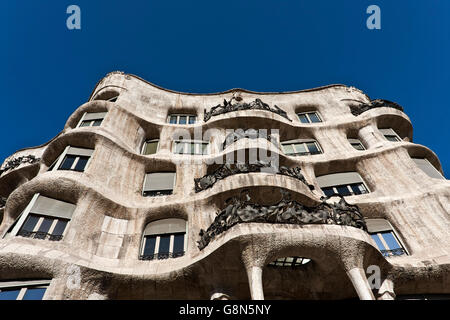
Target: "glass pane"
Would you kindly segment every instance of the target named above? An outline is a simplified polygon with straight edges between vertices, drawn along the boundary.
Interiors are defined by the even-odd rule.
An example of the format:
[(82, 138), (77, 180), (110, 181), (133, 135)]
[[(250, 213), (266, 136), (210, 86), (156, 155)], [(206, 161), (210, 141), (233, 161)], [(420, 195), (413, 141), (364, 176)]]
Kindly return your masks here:
[(150, 142), (146, 143), (145, 149), (144, 150), (144, 154), (147, 155), (155, 154), (157, 152), (158, 142), (159, 141), (153, 141), (155, 142)]
[(76, 171), (83, 172), (87, 163), (89, 159), (89, 157), (85, 156), (81, 156), (78, 161), (74, 169)]
[(169, 253), (170, 245), (170, 235), (163, 235), (161, 236), (160, 237), (160, 241), (158, 253), (161, 254), (165, 253)]
[(400, 244), (397, 241), (392, 232), (383, 232), (381, 234), (389, 247), (390, 250), (401, 248)]
[(100, 126), (102, 122), (102, 120), (95, 120), (92, 125), (93, 126)]
[(37, 223), (39, 219), (39, 217), (35, 215), (29, 215), (27, 219), (21, 228), (21, 230), (32, 232)]
[(18, 290), (11, 290), (1, 291), (0, 294), (0, 300), (16, 300), (17, 297), (20, 291), (20, 289)]
[(386, 250), (386, 249), (383, 244), (379, 238), (377, 234), (372, 234), (371, 236), (374, 241), (375, 241), (377, 246), (379, 250)]
[(299, 119), (301, 122), (302, 123), (309, 123), (309, 120), (305, 114), (298, 114)]
[(316, 123), (321, 122), (321, 121), (316, 112), (312, 112), (314, 113), (308, 113), (308, 115), (312, 123)]
[(172, 124), (176, 124), (177, 122), (177, 116), (170, 116), (170, 120), (169, 123)]
[(365, 150), (364, 146), (360, 143), (352, 143), (352, 146), (357, 150)]
[(307, 148), (308, 146), (309, 151), (312, 155), (321, 153), (316, 144), (317, 143), (312, 142), (311, 143), (307, 143)]
[(60, 236), (64, 233), (64, 231), (68, 222), (68, 220), (66, 220), (58, 219), (58, 222), (57, 222), (55, 227), (51, 235)]
[(175, 153), (178, 154), (183, 154), (184, 152), (184, 147), (185, 143), (181, 142), (175, 142)]
[(186, 124), (187, 122), (187, 117), (185, 116), (179, 116), (179, 124)]
[(91, 120), (87, 120), (89, 121), (82, 121), (80, 125), (80, 127), (89, 127), (91, 123)]
[(197, 146), (197, 144), (191, 143), (190, 144), (190, 154), (196, 154), (196, 150), (195, 150)]
[(362, 194), (367, 192), (366, 189), (362, 183), (354, 183), (349, 186), (351, 187), (354, 194)]
[(67, 155), (64, 159), (62, 163), (59, 168), (59, 170), (70, 170), (76, 158), (76, 156), (72, 155)]
[(400, 141), (397, 136), (391, 135), (385, 135), (386, 139), (392, 142), (396, 142)]
[(38, 232), (48, 233), (49, 230), (52, 224), (55, 219), (53, 218), (44, 218), (41, 225), (40, 226), (38, 230)]
[(204, 155), (208, 154), (208, 144), (202, 144), (202, 154)]
[(304, 154), (302, 153), (307, 153), (308, 151), (303, 143), (299, 144), (295, 144), (294, 146), (295, 148), (295, 152), (297, 153)]
[(292, 145), (288, 144), (284, 145), (282, 145), (283, 151), (284, 153), (289, 155), (290, 154), (294, 154), (294, 150)]
[(196, 116), (190, 116), (189, 119), (189, 124), (195, 124), (196, 120)]
[(334, 194), (335, 194), (335, 193), (332, 187), (324, 187), (326, 188), (322, 188), (322, 190), (326, 196), (330, 196)]
[(143, 253), (144, 256), (150, 256), (154, 254), (156, 241), (156, 236), (147, 236), (146, 238), (145, 236), (145, 241)]
[(46, 291), (46, 288), (29, 288), (31, 289), (27, 289), (24, 296), (23, 295), (23, 300), (42, 300), (43, 297)]
[(337, 186), (336, 188), (338, 193), (343, 196), (346, 196), (351, 194), (347, 186), (345, 185), (341, 186)]
[(185, 235), (184, 233), (182, 234), (175, 234), (174, 236), (174, 240), (173, 253), (180, 253), (184, 252), (184, 239)]

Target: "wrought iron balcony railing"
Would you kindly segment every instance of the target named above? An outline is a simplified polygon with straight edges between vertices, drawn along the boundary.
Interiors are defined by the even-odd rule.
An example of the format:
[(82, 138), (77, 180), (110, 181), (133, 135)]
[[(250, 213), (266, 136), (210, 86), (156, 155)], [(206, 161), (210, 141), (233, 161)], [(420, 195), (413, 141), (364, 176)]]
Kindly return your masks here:
[(406, 254), (406, 251), (402, 248), (395, 248), (397, 249), (389, 250), (380, 250), (380, 251), (384, 257), (399, 256)]
[(169, 252), (159, 253), (147, 255), (140, 255), (139, 258), (141, 260), (160, 260), (172, 258), (177, 258), (182, 256), (186, 253), (183, 251), (181, 252)]
[(38, 232), (32, 232), (24, 230), (20, 230), (17, 235), (20, 236), (29, 238), (45, 240), (47, 239), (51, 241), (59, 241), (64, 237), (61, 235), (53, 235), (45, 232), (41, 232), (37, 231)]

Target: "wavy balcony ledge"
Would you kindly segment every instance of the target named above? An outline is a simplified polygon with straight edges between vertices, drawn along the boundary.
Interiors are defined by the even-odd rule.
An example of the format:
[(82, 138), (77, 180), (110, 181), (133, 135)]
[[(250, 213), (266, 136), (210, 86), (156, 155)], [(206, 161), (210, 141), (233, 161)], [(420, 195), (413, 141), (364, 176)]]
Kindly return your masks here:
[(404, 109), (398, 104), (397, 103), (382, 99), (374, 99), (376, 100), (372, 100), (368, 103), (363, 102), (360, 104), (356, 106), (352, 106), (350, 107), (352, 115), (358, 116), (363, 113), (372, 109), (384, 107), (397, 109), (398, 110), (404, 113)]

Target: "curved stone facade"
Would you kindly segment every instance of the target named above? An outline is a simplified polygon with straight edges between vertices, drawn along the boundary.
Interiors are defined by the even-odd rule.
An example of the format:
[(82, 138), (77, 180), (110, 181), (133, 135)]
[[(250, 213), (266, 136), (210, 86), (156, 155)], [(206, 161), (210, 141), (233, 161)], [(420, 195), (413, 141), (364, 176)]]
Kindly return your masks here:
[[(341, 85), (284, 93), (258, 93), (237, 89), (215, 94), (188, 94), (166, 90), (132, 75), (113, 71), (98, 83), (89, 100), (70, 116), (62, 132), (43, 146), (20, 150), (5, 160), (0, 170), (0, 284), (25, 279), (50, 280), (43, 299), (214, 299), (220, 297), (239, 299), (392, 299), (398, 296), (437, 294), (450, 294), (450, 254), (449, 181), (428, 175), (426, 170), (435, 170), (438, 177), (443, 173), (437, 156), (428, 148), (412, 143), (412, 123), (399, 105), (385, 100), (373, 100), (357, 89)], [(74, 207), (63, 233), (53, 241), (39, 237), (46, 221), (40, 220), (29, 233), (23, 232), (30, 215), (41, 213), (46, 218), (46, 207), (36, 208), (40, 198), (60, 201), (47, 209), (57, 211), (58, 203)], [(184, 239), (175, 253), (181, 228), (170, 224), (148, 227), (151, 222), (186, 220)], [(155, 190), (151, 179), (162, 179), (161, 173), (175, 177), (172, 189)], [(286, 267), (273, 261), (292, 257), (303, 257), (308, 263)], [(359, 227), (344, 212), (350, 208), (363, 217), (369, 228)], [(265, 165), (228, 167), (222, 163), (241, 160), (247, 163), (253, 158)], [(357, 176), (362, 181), (332, 186), (333, 179)], [(144, 154), (146, 140), (159, 142), (151, 154)], [(378, 285), (374, 286), (370, 271), (374, 266), (380, 270)], [(210, 226), (214, 226), (214, 236), (199, 244)], [(167, 254), (161, 251), (166, 235), (171, 237)], [(196, 122), (182, 124), (184, 115), (196, 116)], [(400, 248), (394, 248), (386, 235), (390, 231)], [(351, 192), (342, 200), (332, 194), (340, 191)], [(290, 147), (307, 150), (300, 154), (289, 154)], [(239, 129), (244, 133), (230, 139), (230, 131)], [(256, 136), (251, 129), (268, 131)], [(153, 251), (142, 260), (143, 254), (151, 247)], [(355, 141), (361, 144), (362, 151), (351, 144)], [(420, 168), (418, 160), (432, 167)], [(282, 194), (289, 194), (289, 201), (283, 200)], [(310, 152), (314, 142), (318, 152)], [(231, 205), (244, 195), (239, 205)], [(56, 219), (50, 230), (57, 230)], [(61, 220), (58, 212), (50, 216)]]

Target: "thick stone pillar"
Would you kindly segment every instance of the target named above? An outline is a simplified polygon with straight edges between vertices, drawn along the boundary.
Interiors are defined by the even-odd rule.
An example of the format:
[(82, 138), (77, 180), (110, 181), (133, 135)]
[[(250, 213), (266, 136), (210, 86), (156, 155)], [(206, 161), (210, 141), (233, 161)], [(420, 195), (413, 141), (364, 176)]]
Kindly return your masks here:
[(361, 301), (362, 300), (375, 300), (375, 298), (372, 292), (368, 282), (367, 278), (363, 269), (359, 267), (355, 267), (346, 272), (354, 287)]
[(378, 300), (395, 300), (396, 295), (394, 291), (394, 285), (393, 281), (389, 279), (385, 279), (381, 285), (378, 291), (378, 296), (379, 294)]
[(262, 268), (257, 266), (253, 266), (248, 268), (247, 267), (247, 272), (249, 283), (251, 296), (252, 300), (264, 300), (264, 296), (262, 278)]
[(378, 148), (383, 146), (383, 143), (378, 136), (378, 132), (376, 132), (374, 127), (371, 125), (367, 125), (359, 130), (359, 135), (358, 133), (359, 138), (365, 145), (367, 149), (373, 149)]

